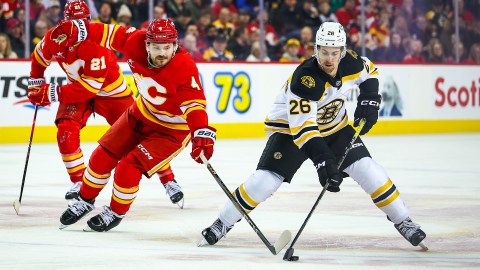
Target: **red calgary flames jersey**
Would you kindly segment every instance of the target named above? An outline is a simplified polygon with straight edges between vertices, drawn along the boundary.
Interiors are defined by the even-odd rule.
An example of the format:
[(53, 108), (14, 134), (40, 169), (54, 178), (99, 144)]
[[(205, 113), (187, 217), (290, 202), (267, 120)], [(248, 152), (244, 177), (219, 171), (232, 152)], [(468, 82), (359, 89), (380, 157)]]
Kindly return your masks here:
[(62, 94), (63, 98), (62, 102), (67, 103), (79, 102), (84, 101), (96, 96), (115, 97), (124, 97), (132, 94), (131, 90), (129, 89), (113, 52), (90, 41), (81, 42), (62, 51), (51, 37), (54, 27), (47, 32), (43, 39), (37, 44), (31, 57), (31, 72), (30, 76), (34, 78), (40, 78), (44, 77), (44, 71), (50, 64), (52, 60), (56, 60), (67, 75), (70, 82), (69, 84), (62, 86)]
[(209, 126), (206, 112), (206, 102), (196, 65), (192, 58), (184, 49), (180, 48), (170, 62), (163, 67), (156, 68), (149, 66), (145, 40), (147, 33), (143, 30), (138, 30), (117, 25), (101, 24), (89, 24), (88, 39), (105, 47), (122, 52), (126, 57), (128, 65), (132, 71), (134, 80), (138, 89), (139, 95), (133, 108), (133, 113), (149, 122), (157, 125), (161, 128), (187, 131)]

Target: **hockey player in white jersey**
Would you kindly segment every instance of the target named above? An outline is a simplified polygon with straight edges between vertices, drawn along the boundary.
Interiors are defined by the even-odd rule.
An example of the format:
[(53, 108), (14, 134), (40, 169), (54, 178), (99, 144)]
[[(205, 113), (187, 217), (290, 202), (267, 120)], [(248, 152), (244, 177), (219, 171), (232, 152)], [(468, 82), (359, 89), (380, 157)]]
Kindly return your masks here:
[[(377, 121), (381, 97), (379, 93), (378, 70), (368, 58), (358, 56), (355, 52), (346, 49), (346, 35), (340, 23), (324, 22), (316, 33), (316, 43), (315, 54), (298, 66), (276, 98), (272, 108), (265, 121), (268, 138), (265, 148), (254, 173), (234, 191), (234, 197), (247, 214), (274, 193), (283, 182), (289, 182), (305, 160), (310, 159), (314, 163), (321, 185), (329, 184), (327, 190), (331, 192), (339, 192), (343, 177), (347, 175), (354, 179), (371, 198), (373, 202), (387, 217), (404, 238), (414, 246), (420, 245), (423, 249), (427, 249), (423, 241), (426, 236), (418, 224), (411, 221), (409, 211), (395, 186), (382, 166), (372, 159), (362, 140), (358, 138), (339, 169), (337, 169), (337, 162), (343, 155), (347, 146), (355, 133), (354, 128), (348, 124), (348, 118), (345, 106), (345, 98), (350, 95), (354, 85), (358, 85), (360, 92), (356, 109), (354, 113), (354, 126), (358, 126), (361, 118), (367, 119), (360, 135), (367, 133)], [(214, 245), (242, 218), (242, 214), (236, 209), (232, 202), (228, 201), (213, 224), (202, 231), (204, 244)]]

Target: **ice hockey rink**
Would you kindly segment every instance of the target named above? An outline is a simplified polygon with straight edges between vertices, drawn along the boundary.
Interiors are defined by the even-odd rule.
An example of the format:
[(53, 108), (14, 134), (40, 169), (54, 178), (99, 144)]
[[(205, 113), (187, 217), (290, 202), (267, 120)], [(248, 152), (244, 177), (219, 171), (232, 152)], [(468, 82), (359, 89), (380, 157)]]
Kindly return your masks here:
[[(59, 217), (68, 205), (62, 196), (70, 185), (56, 145), (32, 143), (20, 214), (16, 214), (12, 205), (19, 195), (28, 144), (0, 145), (0, 269), (223, 269), (343, 269), (480, 269), (480, 134), (452, 134), (445, 135), (367, 136), (363, 138), (373, 157), (385, 167), (412, 213), (410, 217), (426, 231), (429, 250), (425, 253), (402, 238), (381, 211), (374, 206), (367, 194), (350, 178), (345, 179), (340, 193), (326, 193), (295, 245), (295, 255), (301, 258), (296, 262), (287, 262), (282, 260), (286, 248), (277, 256), (272, 255), (245, 220), (237, 224), (231, 232), (215, 246), (197, 247), (196, 243), (201, 237), (200, 232), (214, 221), (227, 198), (206, 168), (190, 159), (188, 149), (179, 155), (171, 164), (185, 195), (185, 208), (181, 209), (170, 203), (157, 177), (142, 180), (139, 193), (129, 212), (120, 225), (107, 233), (83, 232), (87, 219), (101, 210), (101, 206), (109, 203), (113, 179), (99, 196), (95, 204), (97, 208), (86, 218), (63, 230), (59, 230)], [(284, 184), (273, 197), (257, 207), (250, 216), (270, 242), (275, 242), (283, 230), (290, 230), (294, 236), (309, 212), (321, 190), (314, 167), (307, 161), (294, 178), (291, 185)], [(216, 144), (212, 165), (229, 189), (233, 190), (254, 171), (266, 139), (219, 140)], [(97, 143), (83, 144), (83, 150), (87, 158)]]

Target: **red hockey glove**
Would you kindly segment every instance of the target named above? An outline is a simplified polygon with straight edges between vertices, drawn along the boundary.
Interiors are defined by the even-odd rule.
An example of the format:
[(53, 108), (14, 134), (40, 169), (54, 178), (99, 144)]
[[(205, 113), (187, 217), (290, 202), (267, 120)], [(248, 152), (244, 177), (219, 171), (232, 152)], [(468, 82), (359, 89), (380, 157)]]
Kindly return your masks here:
[(212, 127), (202, 128), (198, 129), (193, 132), (191, 157), (197, 162), (203, 164), (202, 160), (200, 159), (200, 155), (202, 151), (206, 159), (209, 160), (213, 154), (213, 148), (216, 138), (216, 129)]
[(45, 82), (44, 78), (34, 78), (30, 77), (28, 80), (28, 93), (32, 92), (36, 92), (40, 90), (41, 89), (41, 85), (45, 83)]
[(88, 35), (88, 28), (89, 22), (85, 19), (79, 19), (75, 20), (62, 20), (56, 27), (53, 31), (51, 35), (51, 40), (58, 44), (61, 49), (64, 48), (69, 47), (78, 42), (86, 40)]
[(32, 91), (28, 93), (28, 98), (32, 104), (40, 106), (46, 106), (52, 103), (52, 102), (56, 102), (59, 101), (61, 93), (60, 88), (56, 83), (47, 84), (43, 83), (40, 87), (40, 90), (36, 91)]

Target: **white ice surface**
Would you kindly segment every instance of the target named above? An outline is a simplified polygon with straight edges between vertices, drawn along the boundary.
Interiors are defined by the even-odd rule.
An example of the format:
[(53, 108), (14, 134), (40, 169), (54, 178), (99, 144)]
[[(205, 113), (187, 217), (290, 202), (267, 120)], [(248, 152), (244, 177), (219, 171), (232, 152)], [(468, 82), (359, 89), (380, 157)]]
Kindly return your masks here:
[[(183, 210), (171, 204), (156, 176), (142, 180), (138, 197), (120, 225), (107, 233), (82, 232), (88, 217), (64, 230), (58, 230), (60, 214), (68, 207), (63, 197), (70, 184), (64, 167), (55, 144), (32, 144), (20, 213), (17, 217), (12, 204), (19, 195), (28, 143), (17, 145), (0, 145), (0, 269), (173, 269), (206, 270), (289, 269), (480, 269), (480, 134), (456, 134), (452, 135), (391, 136), (368, 136), (363, 138), (373, 157), (385, 167), (412, 212), (411, 218), (421, 225), (427, 234), (428, 252), (422, 252), (402, 238), (383, 214), (352, 179), (346, 178), (339, 194), (326, 193), (296, 244), (294, 254), (301, 258), (296, 262), (286, 262), (282, 260), (285, 251), (274, 257), (245, 221), (239, 222), (231, 232), (214, 247), (197, 247), (196, 243), (201, 237), (200, 232), (214, 221), (227, 198), (205, 167), (190, 159), (188, 149), (172, 162), (174, 172), (185, 193), (185, 206)], [(296, 175), (290, 185), (284, 184), (273, 197), (260, 205), (250, 215), (271, 243), (275, 241), (283, 230), (291, 230), (295, 236), (321, 190), (314, 167), (307, 161)], [(218, 140), (211, 163), (231, 192), (244, 181), (255, 168), (267, 139), (250, 140)], [(100, 211), (102, 205), (110, 203), (112, 179), (97, 199), (94, 214)], [(97, 144), (83, 144), (83, 150), (87, 158)]]

